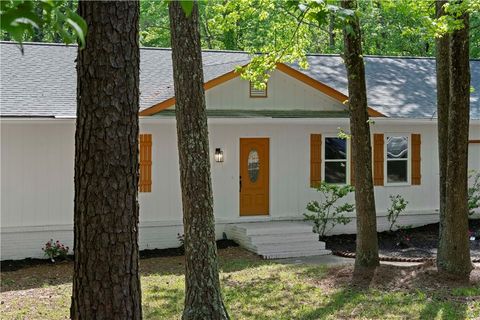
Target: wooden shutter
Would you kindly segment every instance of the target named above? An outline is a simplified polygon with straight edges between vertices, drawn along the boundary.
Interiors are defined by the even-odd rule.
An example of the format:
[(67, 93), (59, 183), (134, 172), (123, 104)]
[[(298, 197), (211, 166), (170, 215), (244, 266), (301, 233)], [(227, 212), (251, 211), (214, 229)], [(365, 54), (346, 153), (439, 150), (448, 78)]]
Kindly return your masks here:
[(411, 184), (414, 185), (420, 185), (421, 183), (421, 138), (420, 134), (412, 134), (411, 137), (411, 149), (412, 147), (411, 158), (412, 161), (411, 166)]
[(321, 154), (322, 144), (322, 138), (321, 134), (311, 134), (310, 139), (310, 187), (319, 187), (321, 180), (321, 168), (322, 158)]
[(384, 134), (374, 134), (374, 140), (373, 171), (373, 178), (375, 186), (384, 186)]
[(152, 134), (140, 134), (139, 139), (140, 146), (139, 149), (139, 192), (151, 192), (152, 180), (151, 176), (152, 166)]

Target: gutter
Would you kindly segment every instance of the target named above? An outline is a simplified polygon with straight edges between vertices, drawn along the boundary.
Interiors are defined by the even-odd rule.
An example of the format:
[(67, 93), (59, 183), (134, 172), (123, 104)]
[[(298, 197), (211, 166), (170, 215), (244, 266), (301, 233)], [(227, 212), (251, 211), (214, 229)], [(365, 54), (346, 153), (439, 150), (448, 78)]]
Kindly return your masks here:
[[(282, 118), (256, 117), (234, 118), (212, 117), (208, 119), (208, 124), (318, 124), (320, 123), (325, 124), (340, 125), (349, 123), (349, 118)], [(43, 118), (37, 117), (0, 117), (0, 123), (57, 123), (75, 123), (76, 117), (58, 117), (54, 118), (48, 117)], [(437, 118), (429, 119), (395, 118), (377, 117), (374, 118), (369, 118), (376, 124), (389, 124), (410, 125), (414, 124), (419, 125), (437, 125)], [(141, 124), (170, 123), (176, 123), (175, 117), (152, 117), (148, 116), (144, 117), (140, 116), (139, 119)], [(480, 125), (480, 119), (470, 119), (470, 125)]]

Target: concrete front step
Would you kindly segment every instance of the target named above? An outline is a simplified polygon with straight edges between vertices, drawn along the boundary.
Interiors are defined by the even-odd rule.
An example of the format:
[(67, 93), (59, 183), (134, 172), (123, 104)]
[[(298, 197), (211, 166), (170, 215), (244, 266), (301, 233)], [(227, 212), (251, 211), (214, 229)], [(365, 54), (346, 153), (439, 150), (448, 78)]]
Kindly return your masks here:
[(267, 253), (257, 253), (265, 259), (278, 259), (289, 258), (304, 257), (322, 255), (327, 255), (331, 254), (331, 250), (317, 250), (313, 251), (301, 251), (289, 252)]
[(317, 246), (307, 245), (309, 246), (299, 247), (286, 247), (282, 246), (276, 247), (270, 247), (272, 246), (266, 247), (261, 246), (259, 247), (255, 247), (254, 251), (259, 254), (271, 253), (292, 252), (290, 253), (299, 252), (313, 252), (315, 251), (320, 252), (325, 249), (325, 248), (321, 246)]
[(288, 243), (288, 242), (276, 244), (262, 244), (252, 243), (254, 249), (258, 251), (258, 252), (263, 251), (273, 252), (288, 251), (293, 251), (298, 250), (296, 251), (317, 250), (325, 250), (325, 243), (318, 241), (312, 242), (296, 242)]
[(279, 235), (283, 234), (304, 233), (312, 233), (312, 229), (309, 225), (301, 226), (293, 225), (287, 229), (285, 226), (276, 226), (265, 228), (253, 227), (251, 228), (247, 226), (238, 226), (237, 228), (242, 231), (245, 231), (246, 235), (252, 236), (255, 235)]
[(303, 241), (305, 242), (318, 241), (318, 235), (311, 232), (308, 233), (301, 233), (283, 234), (261, 235), (255, 235), (249, 236), (252, 242), (257, 243), (273, 243), (294, 242), (299, 242)]
[(318, 241), (318, 235), (313, 233), (311, 225), (303, 222), (295, 221), (274, 221), (268, 222), (245, 223), (227, 226), (226, 231), (228, 237), (236, 241), (243, 247), (260, 255), (266, 259), (300, 257), (329, 254), (331, 252), (325, 249), (325, 243)]

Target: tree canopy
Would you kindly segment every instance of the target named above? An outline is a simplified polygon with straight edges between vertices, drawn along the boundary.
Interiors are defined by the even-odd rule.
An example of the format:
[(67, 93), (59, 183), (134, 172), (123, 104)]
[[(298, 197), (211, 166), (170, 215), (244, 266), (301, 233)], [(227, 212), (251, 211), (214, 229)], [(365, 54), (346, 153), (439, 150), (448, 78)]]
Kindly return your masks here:
[[(296, 52), (323, 53), (334, 53), (339, 54), (343, 52), (342, 30), (334, 14), (327, 14), (322, 21), (316, 21), (291, 10), (292, 3), (301, 3), (296, 1), (252, 0), (216, 1), (199, 1), (200, 24), (203, 49), (240, 50), (250, 52), (259, 52), (278, 51), (284, 47), (288, 49), (288, 55)], [(432, 29), (435, 17), (435, 8), (433, 1), (401, 0), (359, 0), (359, 17), (364, 36), (362, 40), (364, 55), (418, 56), (435, 56), (435, 42)], [(170, 30), (167, 5), (166, 1), (145, 0), (141, 2), (140, 27), (140, 41), (142, 46), (153, 47), (170, 47)], [(45, 24), (41, 32), (32, 25), (30, 31), (23, 34), (22, 41), (63, 42), (68, 34), (54, 25)], [(470, 32), (470, 58), (480, 58), (480, 12), (475, 9), (477, 0), (472, 0), (467, 4), (472, 8), (470, 16), (471, 25)], [(55, 14), (71, 14), (77, 6), (77, 1), (65, 0), (57, 3)], [(34, 10), (44, 16), (48, 16), (49, 1), (33, 1)], [(16, 40), (11, 33), (3, 32), (0, 37), (3, 40)], [(2, 1), (2, 19), (4, 8), (8, 7), (9, 1)], [(325, 1), (328, 6), (338, 5), (337, 1)], [(304, 1), (307, 6), (309, 1)]]

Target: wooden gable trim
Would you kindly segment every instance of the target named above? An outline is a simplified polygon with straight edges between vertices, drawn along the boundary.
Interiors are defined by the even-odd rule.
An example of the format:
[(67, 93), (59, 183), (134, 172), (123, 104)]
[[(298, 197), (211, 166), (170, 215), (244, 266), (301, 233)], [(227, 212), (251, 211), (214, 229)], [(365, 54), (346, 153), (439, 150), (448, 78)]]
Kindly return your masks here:
[[(145, 109), (138, 114), (141, 116), (150, 116), (168, 108), (175, 104), (175, 97), (173, 97)], [(241, 75), (234, 70), (216, 78), (204, 83), (204, 90), (208, 90), (219, 85), (239, 76)]]
[[(277, 63), (277, 69), (306, 84), (318, 90), (343, 104), (344, 102), (348, 100), (348, 96), (345, 95), (329, 86), (318, 81), (291, 67), (283, 63)], [(138, 114), (141, 116), (150, 116), (168, 108), (175, 104), (175, 96), (145, 109)], [(234, 70), (204, 83), (204, 89), (208, 90), (239, 76), (241, 74)], [(368, 114), (372, 117), (384, 117), (386, 116), (370, 107), (368, 107)]]
[[(277, 69), (310, 86), (318, 90), (336, 100), (343, 104), (348, 100), (348, 96), (347, 96), (335, 89), (310, 77), (299, 71), (285, 64), (281, 63), (277, 63)], [(385, 115), (377, 111), (370, 107), (368, 107), (368, 115), (372, 117), (385, 117)]]

